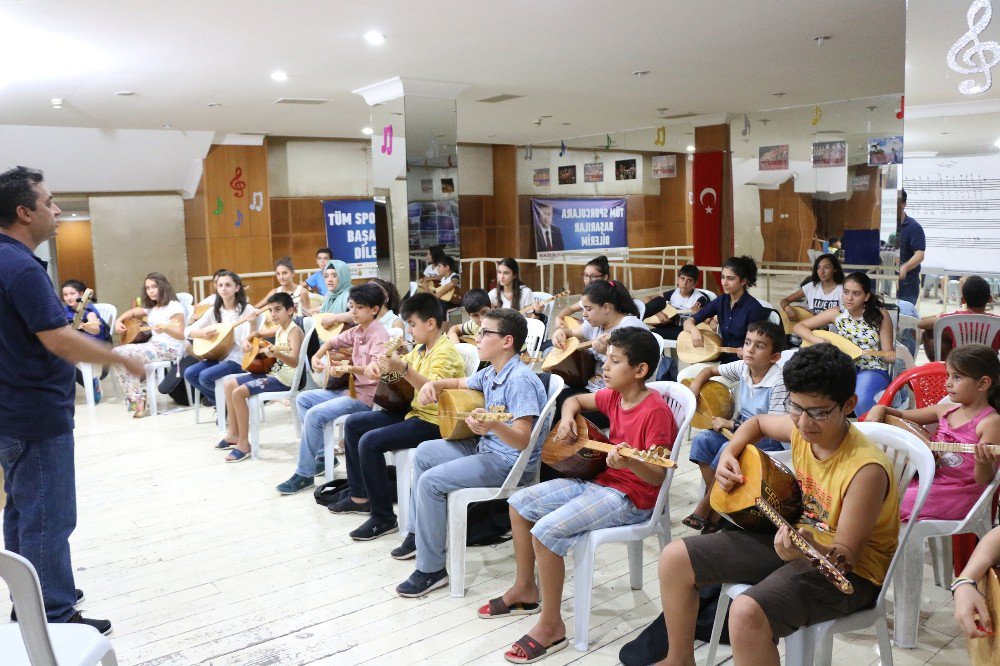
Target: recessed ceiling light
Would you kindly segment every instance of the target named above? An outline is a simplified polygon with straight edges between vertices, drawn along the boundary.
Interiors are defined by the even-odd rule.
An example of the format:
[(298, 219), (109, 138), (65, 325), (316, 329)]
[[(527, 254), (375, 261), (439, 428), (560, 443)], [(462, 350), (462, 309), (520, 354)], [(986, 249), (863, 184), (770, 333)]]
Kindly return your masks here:
[(373, 30), (365, 33), (364, 38), (369, 44), (377, 46), (384, 44), (385, 38), (383, 34)]
[(51, 101), (52, 108), (57, 110), (63, 108), (64, 100), (61, 98), (52, 98)]
[(775, 92), (777, 93), (772, 93), (772, 95), (780, 98), (786, 95), (786, 93), (784, 92)]
[(117, 96), (133, 96), (137, 94), (133, 91), (129, 90), (120, 90), (113, 93)]
[(638, 78), (641, 78), (649, 74), (651, 72), (648, 70), (638, 70), (633, 72), (633, 75)]
[(273, 72), (270, 75), (273, 81), (280, 82), (284, 82), (288, 80), (288, 74), (281, 70), (277, 70)]
[(373, 129), (370, 127), (365, 127), (361, 129), (362, 134), (369, 135), (373, 134)]
[(686, 149), (689, 152), (694, 152), (695, 150), (695, 146), (693, 145), (688, 145)]
[(217, 102), (210, 102), (205, 106), (210, 107), (220, 107), (221, 105), (221, 103)]
[(832, 35), (825, 35), (819, 36), (813, 38), (817, 46), (823, 46), (825, 42), (832, 39)]
[(172, 129), (172, 124), (168, 123), (164, 123), (160, 126), (164, 129), (168, 129), (166, 130)]

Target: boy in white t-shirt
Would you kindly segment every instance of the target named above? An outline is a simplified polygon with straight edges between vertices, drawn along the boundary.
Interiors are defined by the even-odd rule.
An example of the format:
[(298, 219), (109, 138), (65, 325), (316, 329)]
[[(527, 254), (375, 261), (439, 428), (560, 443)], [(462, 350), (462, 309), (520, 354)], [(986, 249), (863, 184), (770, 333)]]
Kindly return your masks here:
[[(658, 315), (660, 323), (650, 326), (654, 333), (667, 340), (676, 340), (683, 327), (684, 321), (709, 301), (709, 297), (703, 292), (695, 288), (699, 275), (699, 268), (693, 264), (686, 264), (680, 268), (677, 274), (677, 288), (666, 291), (662, 295), (649, 298), (646, 302), (645, 318)], [(661, 360), (656, 373), (656, 380), (677, 380), (677, 365), (674, 359), (665, 355)], [(679, 312), (673, 317), (668, 319), (663, 311), (669, 304)]]

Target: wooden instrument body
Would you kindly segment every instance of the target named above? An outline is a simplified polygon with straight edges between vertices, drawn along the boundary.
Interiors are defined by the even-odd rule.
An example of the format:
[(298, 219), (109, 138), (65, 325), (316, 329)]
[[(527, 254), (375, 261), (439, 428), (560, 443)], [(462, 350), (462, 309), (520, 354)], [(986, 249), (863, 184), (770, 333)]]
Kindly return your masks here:
[(262, 351), (270, 347), (276, 351), (288, 352), (291, 348), (286, 344), (278, 345), (273, 345), (266, 340), (259, 337), (254, 337), (249, 341), (250, 345), (250, 349), (244, 352), (242, 367), (244, 371), (257, 374), (268, 374), (271, 370), (278, 359), (264, 355)]
[[(536, 301), (531, 304), (521, 308), (519, 311), (522, 314), (527, 314), (533, 311), (535, 307), (544, 305), (563, 297), (568, 296), (569, 292), (564, 290), (548, 298), (538, 301)], [(577, 324), (578, 327), (580, 325), (577, 320), (573, 319)], [(567, 317), (564, 319), (572, 319), (571, 317)]]
[(675, 307), (668, 303), (663, 310), (644, 319), (644, 323), (653, 326), (667, 324), (679, 314), (689, 314), (692, 310), (677, 310)]
[[(402, 376), (392, 372), (388, 372), (381, 375), (374, 396), (374, 403), (386, 411), (402, 416), (410, 411), (415, 393), (412, 385)], [(405, 342), (404, 338), (400, 337), (390, 337), (383, 345), (383, 353), (386, 357), (393, 355)]]
[[(883, 358), (894, 355), (894, 351), (869, 350), (865, 350), (841, 335), (825, 329), (812, 330), (812, 334), (829, 342), (849, 356), (853, 361), (863, 356)], [(813, 343), (803, 339), (801, 347), (810, 347)]]
[(323, 313), (312, 316), (314, 323), (314, 329), (320, 342), (324, 343), (343, 332), (345, 326), (345, 322), (338, 322), (327, 328), (322, 323), (323, 319), (330, 313)]
[(775, 525), (756, 507), (756, 499), (761, 496), (787, 521), (794, 523), (800, 518), (802, 511), (801, 489), (792, 471), (752, 445), (747, 445), (739, 457), (740, 468), (746, 480), (727, 493), (717, 483), (713, 486), (710, 497), (712, 508), (735, 524), (750, 531), (764, 533), (777, 531)]
[(1000, 622), (1000, 567), (991, 567), (977, 584), (977, 588), (985, 598), (988, 610), (994, 629), (994, 635), (967, 640), (971, 666), (994, 666), (1000, 662)]
[(485, 407), (485, 398), (483, 393), (472, 389), (444, 389), (438, 397), (439, 427), (442, 439), (464, 439), (476, 436), (467, 425), (462, 417), (455, 415), (461, 412), (468, 412)]
[[(696, 411), (692, 419), (692, 426), (704, 430), (711, 429), (713, 418), (720, 418), (731, 419), (735, 409), (735, 401), (731, 390), (725, 385), (720, 382), (710, 380), (705, 382), (698, 394)], [(686, 379), (681, 382), (686, 386), (690, 387), (693, 379)]]
[(598, 442), (609, 443), (609, 439), (590, 421), (578, 414), (576, 418), (577, 432), (581, 438), (576, 442), (567, 442), (556, 440), (557, 428), (553, 427), (548, 437), (543, 444), (540, 460), (565, 476), (586, 480), (594, 478), (606, 468), (606, 453), (585, 448), (588, 440)]
[(199, 304), (194, 306), (193, 312), (189, 321), (194, 322), (198, 320), (207, 312), (213, 308), (214, 303), (210, 302), (210, 303)]
[(677, 339), (677, 352), (678, 358), (686, 363), (691, 364), (713, 361), (719, 358), (722, 353), (737, 353), (740, 349), (723, 346), (721, 337), (714, 331), (699, 327), (702, 333), (703, 347), (695, 347), (690, 332), (682, 330)]
[(247, 306), (246, 311), (231, 324), (218, 323), (213, 325), (216, 331), (215, 335), (210, 338), (192, 338), (192, 354), (206, 360), (221, 361), (230, 353), (234, 344), (234, 332), (237, 327), (256, 318), (262, 312), (269, 312), (272, 306), (267, 304), (261, 311), (257, 311)]
[(902, 429), (917, 437), (926, 443), (930, 443), (930, 436), (927, 430), (922, 426), (912, 421), (891, 415), (886, 415), (883, 422)]
[(797, 323), (812, 317), (813, 313), (805, 308), (798, 306), (790, 306), (793, 312), (793, 317), (789, 317), (783, 308), (777, 309), (786, 335), (792, 334), (794, 326)]
[(562, 377), (568, 387), (577, 388), (583, 388), (596, 371), (596, 359), (586, 348), (582, 348), (579, 339), (575, 337), (568, 337), (565, 349), (553, 348), (543, 362), (542, 371), (547, 371)]
[(561, 323), (563, 327), (567, 329), (572, 333), (578, 333), (582, 327), (582, 321), (572, 316), (563, 316)]
[(123, 321), (126, 330), (120, 336), (120, 340), (121, 344), (141, 344), (149, 341), (152, 336), (152, 332), (148, 330), (141, 330), (147, 325), (145, 319), (130, 318)]

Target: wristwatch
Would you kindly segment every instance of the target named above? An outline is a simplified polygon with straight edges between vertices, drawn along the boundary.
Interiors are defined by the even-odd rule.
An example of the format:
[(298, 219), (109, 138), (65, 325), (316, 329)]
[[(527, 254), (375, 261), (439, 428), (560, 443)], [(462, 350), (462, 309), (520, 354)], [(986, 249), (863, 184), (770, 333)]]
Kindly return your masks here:
[(957, 588), (963, 585), (968, 584), (975, 586), (976, 585), (976, 581), (969, 578), (961, 577), (955, 579), (949, 588), (953, 595)]

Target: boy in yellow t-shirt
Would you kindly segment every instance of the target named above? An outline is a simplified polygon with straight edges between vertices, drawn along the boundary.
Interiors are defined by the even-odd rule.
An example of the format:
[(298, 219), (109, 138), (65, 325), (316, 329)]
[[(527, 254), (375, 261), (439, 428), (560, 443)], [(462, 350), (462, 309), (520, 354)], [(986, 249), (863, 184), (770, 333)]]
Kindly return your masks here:
[(414, 448), (425, 441), (440, 438), (436, 405), (424, 405), (417, 400), (420, 389), (427, 382), (441, 379), (465, 377), (465, 364), (454, 345), (442, 331), (443, 314), (438, 299), (431, 293), (418, 293), (404, 301), (401, 307), (401, 316), (408, 325), (417, 346), (405, 356), (382, 357), (370, 364), (365, 374), (373, 380), (385, 373), (397, 373), (415, 389), (410, 411), (404, 415), (387, 411), (358, 412), (350, 415), (345, 422), (345, 453), (349, 490), (346, 497), (328, 507), (331, 512), (369, 515), (368, 521), (349, 534), (353, 540), (371, 540), (399, 530), (393, 509), (385, 457), (386, 451)]
[(716, 473), (716, 484), (728, 492), (744, 481), (738, 459), (746, 445), (765, 437), (791, 442), (793, 465), (802, 489), (803, 516), (795, 525), (799, 533), (833, 561), (841, 555), (854, 592), (846, 596), (826, 580), (792, 543), (786, 527), (774, 535), (735, 530), (686, 538), (667, 545), (660, 558), (659, 577), (669, 644), (669, 662), (694, 661), (693, 646), (699, 587), (726, 582), (753, 582), (753, 586), (733, 602), (728, 621), (734, 659), (779, 664), (777, 639), (789, 635), (801, 627), (850, 614), (874, 604), (896, 547), (899, 528), (898, 494), (889, 458), (847, 420), (858, 399), (854, 393), (855, 371), (851, 358), (831, 345), (818, 345), (798, 351), (784, 367), (788, 415), (758, 415), (744, 422), (722, 454)]

